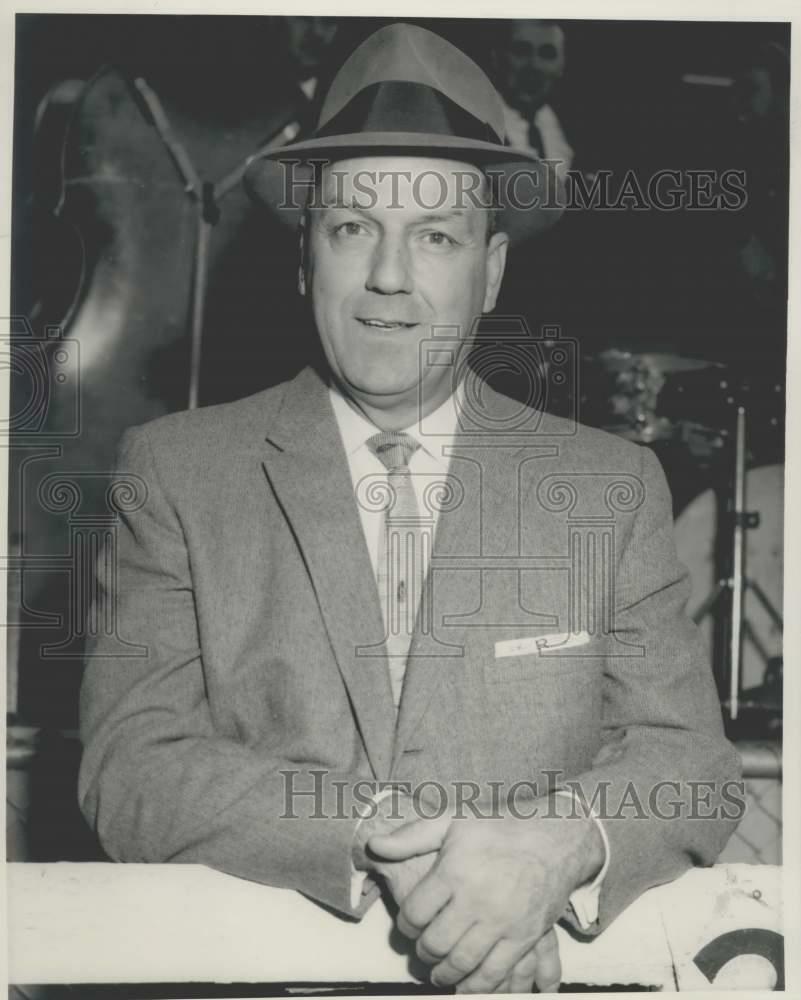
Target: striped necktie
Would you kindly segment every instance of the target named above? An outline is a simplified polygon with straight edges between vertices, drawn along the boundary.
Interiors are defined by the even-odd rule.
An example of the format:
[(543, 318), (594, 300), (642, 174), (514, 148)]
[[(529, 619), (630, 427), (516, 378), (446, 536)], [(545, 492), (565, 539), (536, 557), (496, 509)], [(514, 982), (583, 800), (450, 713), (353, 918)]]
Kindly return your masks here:
[(376, 434), (367, 441), (367, 446), (386, 467), (389, 494), (379, 546), (377, 574), (377, 581), (386, 634), (386, 643), (394, 703), (397, 709), (400, 702), (407, 659), (424, 581), (422, 549), (422, 523), (408, 463), (420, 444), (406, 433), (388, 431)]

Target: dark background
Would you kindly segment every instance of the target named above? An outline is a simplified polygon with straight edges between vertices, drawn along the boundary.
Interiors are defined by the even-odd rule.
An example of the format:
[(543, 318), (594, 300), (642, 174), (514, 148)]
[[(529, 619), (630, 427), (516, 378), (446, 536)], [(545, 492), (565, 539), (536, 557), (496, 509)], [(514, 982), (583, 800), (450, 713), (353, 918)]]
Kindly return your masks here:
[[(215, 180), (272, 133), (275, 114), (289, 101), (292, 82), (281, 19), (269, 17), (37, 15), (16, 18), (12, 265), (12, 313), (28, 322), (22, 340), (40, 341), (52, 323), (79, 343), (80, 434), (64, 437), (65, 410), (56, 393), (35, 432), (17, 435), (11, 451), (11, 548), (21, 568), (10, 588), (19, 605), (18, 690), (13, 721), (39, 728), (38, 751), (30, 773), (35, 807), (30, 854), (43, 860), (93, 855), (94, 847), (78, 816), (72, 779), (80, 753), (74, 737), (81, 670), (79, 635), (70, 656), (42, 658), (41, 646), (69, 639), (69, 610), (76, 602), (64, 572), (47, 570), (46, 559), (69, 551), (70, 519), (42, 514), (35, 491), (49, 473), (85, 474), (80, 513), (98, 513), (118, 437), (126, 427), (187, 405), (189, 353), (187, 294), (191, 277), (195, 210), (159, 140), (122, 91), (111, 88), (101, 111), (75, 119), (73, 103), (42, 100), (64, 81), (88, 82), (110, 66), (124, 79), (144, 78), (161, 101), (203, 180)], [(726, 383), (746, 388), (752, 410), (759, 412), (749, 451), (750, 465), (782, 462), (787, 276), (788, 116), (745, 125), (739, 116), (746, 70), (764, 42), (790, 47), (789, 26), (771, 23), (564, 21), (568, 68), (552, 100), (582, 171), (612, 170), (618, 179), (632, 168), (644, 179), (659, 169), (745, 169), (749, 202), (741, 212), (584, 211), (569, 213), (553, 232), (514, 251), (496, 313), (521, 314), (534, 332), (547, 323), (576, 341), (583, 361), (582, 419), (605, 426), (610, 375), (596, 361), (606, 348), (651, 352), (725, 366)], [(211, 243), (200, 383), (200, 405), (241, 397), (293, 374), (314, 353), (314, 335), (294, 285), (298, 258), (293, 236), (236, 190), (222, 203)], [(728, 452), (711, 455), (672, 441), (659, 446), (679, 510), (706, 485), (726, 483)], [(718, 431), (730, 425), (719, 371), (700, 368), (666, 387), (682, 399), (670, 420), (690, 415)], [(496, 25), (482, 20), (431, 19), (419, 22), (450, 39), (493, 73), (488, 50)], [(384, 21), (343, 18), (320, 85), (352, 48)], [(742, 248), (755, 236), (771, 258), (771, 274), (756, 279), (742, 267)], [(687, 85), (685, 73), (736, 78), (738, 88)], [(12, 374), (12, 412), (19, 410), (27, 384)], [(60, 616), (61, 626), (40, 623), (45, 614)], [(92, 308), (99, 310), (95, 326), (87, 325)]]
[[(764, 234), (786, 266), (787, 217), (784, 201), (767, 207), (761, 191), (787, 166), (788, 134), (766, 134), (737, 125), (731, 89), (683, 85), (683, 73), (737, 76), (763, 41), (775, 41), (789, 50), (789, 25), (767, 23), (594, 21), (560, 21), (566, 32), (567, 70), (553, 101), (576, 153), (576, 168), (591, 171), (613, 169), (620, 178), (629, 168), (646, 178), (657, 169), (747, 169), (750, 207), (746, 212), (583, 212), (566, 220), (542, 253), (529, 247), (526, 277), (532, 321), (559, 323), (589, 351), (608, 341), (667, 342), (676, 349), (748, 365), (753, 357), (783, 364), (786, 317), (786, 269), (766, 295), (749, 290), (733, 258), (744, 233), (754, 228)], [(211, 143), (216, 129), (241, 126), (257, 109), (276, 105), (286, 84), (280, 19), (267, 17), (17, 15), (14, 174), (15, 313), (27, 313), (38, 290), (29, 244), (33, 231), (27, 223), (31, 199), (49, 165), (34, 160), (33, 123), (37, 103), (56, 82), (69, 78), (86, 80), (106, 64), (140, 76), (205, 127)], [(238, 395), (271, 380), (272, 358), (257, 374), (241, 371), (243, 345), (230, 343), (230, 325), (220, 352), (226, 371), (205, 384), (205, 402)], [(459, 45), (492, 73), (488, 52), (493, 23), (484, 20), (428, 19), (418, 21)], [(385, 20), (343, 18), (328, 63), (335, 68), (354, 46)], [(252, 281), (238, 280), (234, 319), (263, 313), (264, 299), (257, 275), (277, 262), (261, 260)], [(242, 321), (263, 346), (273, 349), (275, 304), (263, 323)], [(513, 288), (497, 308), (508, 306)]]

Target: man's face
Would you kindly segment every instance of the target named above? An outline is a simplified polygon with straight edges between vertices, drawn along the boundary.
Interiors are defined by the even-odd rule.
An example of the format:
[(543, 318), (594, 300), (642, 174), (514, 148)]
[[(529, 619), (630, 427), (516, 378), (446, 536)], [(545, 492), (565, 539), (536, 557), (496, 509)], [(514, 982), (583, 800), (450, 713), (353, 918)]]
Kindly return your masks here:
[(331, 371), (341, 388), (358, 403), (389, 413), (407, 411), (422, 395), (427, 401), (442, 402), (452, 391), (452, 370), (445, 365), (426, 366), (420, 343), (431, 338), (436, 327), (449, 327), (449, 335), (468, 336), (477, 318), (494, 307), (504, 268), (507, 239), (503, 233), (488, 235), (489, 213), (458, 192), (472, 189), (485, 200), (484, 179), (476, 167), (451, 161), (411, 157), (367, 157), (338, 162), (324, 171), (321, 192), (323, 208), (311, 210), (300, 292), (310, 295), (318, 333)]
[(305, 16), (286, 16), (285, 21), (289, 53), (293, 59), (300, 77), (304, 78), (316, 75), (321, 67), (327, 51), (334, 39), (338, 26), (336, 21), (328, 18)]
[(525, 114), (531, 114), (545, 103), (555, 84), (563, 75), (565, 63), (564, 35), (561, 28), (556, 25), (543, 24), (533, 21), (518, 20), (511, 23), (506, 41), (500, 48), (497, 55), (500, 85), (506, 99), (515, 108)]

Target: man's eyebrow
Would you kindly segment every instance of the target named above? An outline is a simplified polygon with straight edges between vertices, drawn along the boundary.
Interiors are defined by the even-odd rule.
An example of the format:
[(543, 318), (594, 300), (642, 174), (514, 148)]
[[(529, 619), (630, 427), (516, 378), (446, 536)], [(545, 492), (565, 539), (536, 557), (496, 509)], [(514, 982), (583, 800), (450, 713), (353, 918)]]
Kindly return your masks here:
[(341, 199), (325, 203), (323, 207), (328, 210), (350, 210), (364, 215), (368, 214), (368, 209), (364, 206), (353, 200)]
[[(408, 221), (408, 226), (419, 226), (433, 223), (456, 222), (466, 222), (469, 214), (466, 208), (456, 208), (440, 211), (423, 211), (418, 215)], [(361, 205), (353, 199), (337, 199), (322, 206), (325, 211), (351, 211), (364, 217), (374, 219), (372, 212), (372, 206), (366, 205)]]
[(450, 210), (439, 212), (425, 213), (413, 221), (416, 223), (441, 222), (464, 220), (467, 215), (466, 210), (461, 208), (455, 208)]

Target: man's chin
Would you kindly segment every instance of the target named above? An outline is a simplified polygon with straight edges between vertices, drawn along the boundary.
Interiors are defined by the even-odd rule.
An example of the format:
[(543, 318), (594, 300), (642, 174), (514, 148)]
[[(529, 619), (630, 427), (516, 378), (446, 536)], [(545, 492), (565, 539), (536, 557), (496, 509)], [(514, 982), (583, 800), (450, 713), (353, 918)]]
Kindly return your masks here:
[(418, 396), (418, 383), (417, 379), (406, 382), (401, 382), (396, 380), (374, 379), (355, 379), (345, 381), (344, 387), (349, 394), (370, 404), (383, 407), (390, 406), (395, 402), (403, 402)]
[(547, 98), (547, 93), (543, 92), (536, 94), (519, 94), (516, 104), (517, 108), (524, 116), (535, 114), (546, 102)]

